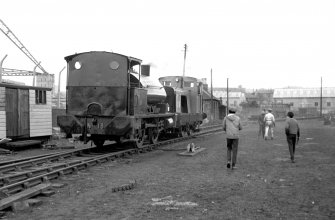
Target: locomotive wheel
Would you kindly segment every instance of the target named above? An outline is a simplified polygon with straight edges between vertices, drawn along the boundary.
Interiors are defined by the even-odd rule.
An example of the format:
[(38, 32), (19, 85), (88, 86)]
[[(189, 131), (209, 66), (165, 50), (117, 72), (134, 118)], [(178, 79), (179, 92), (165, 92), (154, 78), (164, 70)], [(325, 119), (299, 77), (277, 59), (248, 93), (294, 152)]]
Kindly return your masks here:
[(106, 140), (96, 139), (92, 141), (94, 142), (93, 143), (98, 147), (103, 147), (103, 145), (105, 141)]
[(187, 126), (183, 127), (182, 127), (180, 131), (180, 137), (187, 137), (188, 135), (188, 131)]
[(188, 136), (188, 132), (186, 131), (181, 131), (181, 137), (187, 137)]
[(113, 140), (118, 144), (122, 144), (121, 139), (120, 137), (117, 137)]
[(180, 133), (181, 138), (182, 137), (185, 137), (193, 135), (194, 132), (190, 125), (187, 124), (187, 125), (183, 127)]
[(135, 147), (140, 148), (144, 147), (143, 146), (144, 140), (145, 139), (144, 130), (139, 130), (135, 141), (134, 144), (135, 142)]
[(188, 131), (188, 135), (191, 136), (194, 134), (194, 130), (193, 127), (189, 127)]
[(156, 144), (158, 141), (159, 136), (159, 132), (157, 128), (153, 128), (149, 130), (149, 135), (150, 143), (152, 144)]

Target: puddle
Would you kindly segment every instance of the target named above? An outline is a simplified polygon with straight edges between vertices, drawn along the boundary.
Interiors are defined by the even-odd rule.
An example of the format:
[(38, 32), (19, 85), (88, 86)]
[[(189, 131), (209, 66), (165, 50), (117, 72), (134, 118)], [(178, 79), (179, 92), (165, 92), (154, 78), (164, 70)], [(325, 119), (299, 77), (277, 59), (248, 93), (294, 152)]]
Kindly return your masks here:
[(318, 145), (320, 143), (303, 143), (299, 145), (305, 146), (310, 145)]
[(291, 159), (287, 158), (276, 158), (273, 160), (278, 161), (289, 161)]
[(151, 205), (154, 206), (168, 206), (167, 209), (169, 210), (183, 208), (190, 208), (198, 206), (198, 204), (193, 202), (188, 201), (184, 202), (176, 201), (178, 200), (173, 200), (172, 196), (166, 196), (168, 197), (158, 198), (152, 198), (152, 202)]
[[(288, 157), (290, 157), (288, 153), (288, 156), (284, 158), (279, 158), (279, 157), (272, 159), (275, 161), (290, 161), (290, 158)], [(298, 158), (302, 158), (302, 155), (296, 155), (293, 157)]]

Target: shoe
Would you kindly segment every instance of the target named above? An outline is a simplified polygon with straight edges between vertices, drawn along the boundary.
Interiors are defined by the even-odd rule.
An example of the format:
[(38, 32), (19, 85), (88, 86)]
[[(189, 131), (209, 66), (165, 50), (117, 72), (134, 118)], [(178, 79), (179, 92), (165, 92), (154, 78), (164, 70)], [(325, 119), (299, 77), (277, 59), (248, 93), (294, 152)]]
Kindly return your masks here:
[(237, 167), (236, 168), (235, 164), (232, 164), (232, 169), (236, 169)]
[(227, 163), (227, 168), (230, 168), (230, 163)]
[(295, 163), (295, 160), (293, 159), (290, 161), (293, 163)]

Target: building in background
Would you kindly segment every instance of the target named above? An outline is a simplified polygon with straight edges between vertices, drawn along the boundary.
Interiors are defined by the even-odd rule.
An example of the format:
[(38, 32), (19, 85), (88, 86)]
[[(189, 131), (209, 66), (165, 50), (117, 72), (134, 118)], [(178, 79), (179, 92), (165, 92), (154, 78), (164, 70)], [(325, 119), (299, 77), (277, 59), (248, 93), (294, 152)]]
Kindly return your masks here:
[(199, 80), (202, 84), (203, 82), (203, 112), (206, 113), (209, 120), (214, 121), (223, 120), (226, 114), (226, 105), (222, 104), (222, 99), (219, 98), (214, 95), (214, 91), (213, 93), (213, 97), (212, 98), (211, 90), (208, 85), (207, 83), (207, 79), (205, 78), (203, 78)]
[(247, 92), (245, 93), (246, 101), (249, 105), (258, 105), (256, 106), (267, 105), (273, 103), (274, 100), (273, 97), (274, 90), (272, 89), (259, 89), (251, 92)]
[[(229, 107), (235, 107), (239, 109), (240, 108), (240, 104), (246, 102), (245, 93), (245, 91), (240, 89), (241, 88), (233, 88), (229, 89)], [(224, 88), (213, 88), (213, 95), (221, 100), (223, 105), (227, 106), (227, 90)]]
[[(52, 108), (65, 109), (66, 107), (66, 92), (60, 92), (60, 97), (58, 97), (58, 93), (55, 92), (52, 97)], [(58, 106), (58, 102), (59, 100), (59, 104)], [(60, 100), (57, 99), (60, 98)]]
[(322, 95), (321, 92), (321, 88), (289, 88), (275, 89), (273, 98), (275, 103), (281, 103), (290, 105), (291, 110), (295, 111), (301, 114), (312, 115), (319, 114), (321, 109), (323, 114), (335, 111), (335, 87), (330, 87), (326, 88), (322, 88)]
[(39, 87), (51, 88), (52, 90), (52, 96), (55, 92), (55, 85), (54, 74), (40, 74), (36, 75), (36, 86)]

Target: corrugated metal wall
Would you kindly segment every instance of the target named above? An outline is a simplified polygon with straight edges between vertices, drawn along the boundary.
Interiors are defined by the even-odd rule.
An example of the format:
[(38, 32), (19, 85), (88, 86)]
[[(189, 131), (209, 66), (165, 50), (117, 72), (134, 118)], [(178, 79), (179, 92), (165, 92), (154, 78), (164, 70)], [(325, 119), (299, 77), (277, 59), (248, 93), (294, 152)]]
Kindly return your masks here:
[(6, 136), (6, 120), (5, 103), (5, 89), (4, 87), (0, 87), (0, 138), (5, 138)]

